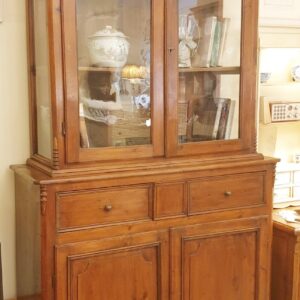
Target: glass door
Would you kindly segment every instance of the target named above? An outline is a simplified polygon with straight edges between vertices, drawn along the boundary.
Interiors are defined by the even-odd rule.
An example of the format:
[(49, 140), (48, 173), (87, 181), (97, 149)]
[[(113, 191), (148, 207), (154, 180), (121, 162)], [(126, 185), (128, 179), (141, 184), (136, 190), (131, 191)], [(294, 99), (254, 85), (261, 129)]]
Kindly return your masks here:
[[(177, 120), (171, 123), (167, 123), (167, 156), (213, 153), (220, 152), (251, 151), (255, 120), (255, 84), (256, 60), (254, 55), (256, 44), (255, 30), (257, 19), (257, 1), (241, 0), (182, 0), (174, 1), (168, 0), (167, 41), (168, 50), (167, 59), (167, 80), (168, 86), (167, 109), (168, 118)], [(176, 25), (173, 19), (177, 20)]]
[(53, 136), (53, 131), (51, 101), (52, 97), (51, 90), (51, 79), (50, 64), (49, 45), (48, 34), (49, 30), (48, 9), (46, 0), (32, 0), (28, 2), (28, 12), (29, 16), (28, 21), (30, 49), (29, 60), (30, 58), (30, 85), (32, 117), (31, 123), (32, 137), (32, 154), (41, 159), (48, 164), (51, 165), (53, 150), (52, 140)]
[(164, 34), (163, 20), (164, 4), (161, 0), (73, 0), (64, 2), (65, 10), (68, 14), (64, 21), (65, 31), (67, 102), (67, 156), (68, 162), (86, 161), (93, 160), (128, 159), (146, 157), (162, 156), (164, 152), (163, 69), (164, 51), (163, 53)]

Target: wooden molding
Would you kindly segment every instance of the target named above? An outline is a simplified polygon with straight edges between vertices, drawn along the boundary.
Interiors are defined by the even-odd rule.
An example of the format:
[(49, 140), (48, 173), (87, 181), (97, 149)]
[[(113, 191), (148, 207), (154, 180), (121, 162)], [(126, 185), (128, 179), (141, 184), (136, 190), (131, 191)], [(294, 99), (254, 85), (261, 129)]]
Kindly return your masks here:
[(40, 189), (40, 194), (41, 210), (41, 214), (44, 216), (46, 214), (47, 202), (47, 186), (41, 186)]

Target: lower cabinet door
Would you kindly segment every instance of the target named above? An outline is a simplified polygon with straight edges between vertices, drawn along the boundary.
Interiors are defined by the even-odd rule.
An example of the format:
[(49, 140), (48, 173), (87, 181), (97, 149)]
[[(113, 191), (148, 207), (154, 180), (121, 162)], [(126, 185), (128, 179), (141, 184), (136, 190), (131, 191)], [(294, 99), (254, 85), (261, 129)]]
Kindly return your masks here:
[(255, 299), (264, 300), (269, 299), (270, 240), (271, 230), (270, 222), (265, 218), (248, 219), (205, 224), (172, 229), (171, 232), (171, 300), (253, 300)]
[(169, 235), (169, 231), (147, 232), (146, 233), (78, 243), (65, 245), (60, 247), (56, 247), (56, 300), (62, 300), (66, 299), (79, 300), (154, 300), (158, 299), (163, 300), (169, 299), (169, 281), (168, 276), (169, 262), (169, 244), (168, 239)]

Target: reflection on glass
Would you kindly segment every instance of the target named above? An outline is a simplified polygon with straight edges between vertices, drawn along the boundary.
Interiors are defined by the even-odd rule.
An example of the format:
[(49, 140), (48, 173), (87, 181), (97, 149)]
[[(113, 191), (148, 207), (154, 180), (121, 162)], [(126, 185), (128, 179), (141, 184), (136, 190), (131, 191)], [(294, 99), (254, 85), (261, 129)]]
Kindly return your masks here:
[(77, 0), (78, 61), (79, 71), (80, 119), (81, 147), (87, 148), (100, 147), (143, 145), (151, 143), (150, 58), (150, 36), (151, 0), (129, 0), (125, 1), (115, 0)]
[(47, 37), (48, 35), (47, 12), (47, 0), (33, 0), (34, 22), (34, 50), (35, 80), (35, 99), (37, 118), (37, 138), (38, 154), (50, 159), (52, 156), (52, 139), (51, 104), (50, 81), (48, 41)]
[(178, 34), (179, 38), (178, 55), (178, 130), (178, 143), (187, 143), (214, 140), (235, 139), (239, 138), (239, 120), (240, 66), (241, 21), (241, 0), (178, 0), (179, 13), (178, 17), (179, 23)]

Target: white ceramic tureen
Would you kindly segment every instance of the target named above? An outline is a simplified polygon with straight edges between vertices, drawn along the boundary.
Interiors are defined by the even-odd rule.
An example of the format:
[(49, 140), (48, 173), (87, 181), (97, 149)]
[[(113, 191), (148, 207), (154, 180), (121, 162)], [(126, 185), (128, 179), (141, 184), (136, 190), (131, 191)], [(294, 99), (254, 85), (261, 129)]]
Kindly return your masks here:
[(130, 43), (127, 41), (127, 37), (123, 33), (116, 30), (111, 27), (113, 26), (106, 26), (104, 29), (97, 32), (93, 35), (89, 37), (89, 47), (90, 57), (92, 65), (96, 65), (100, 67), (107, 67), (122, 68), (126, 64), (128, 56)]

